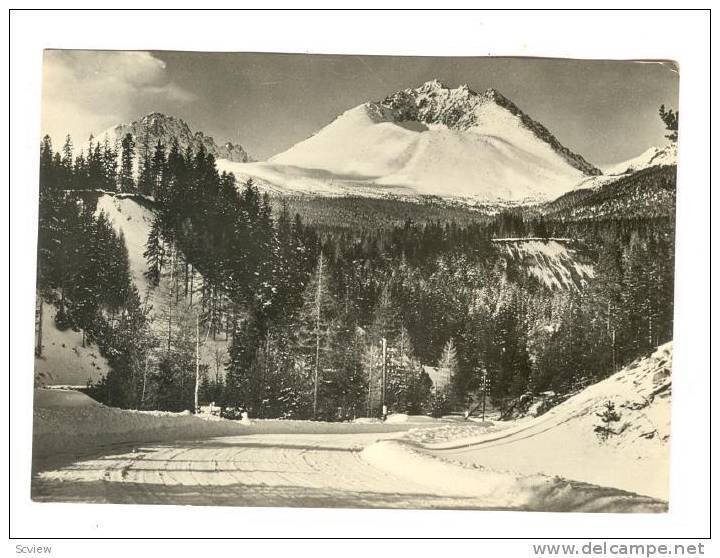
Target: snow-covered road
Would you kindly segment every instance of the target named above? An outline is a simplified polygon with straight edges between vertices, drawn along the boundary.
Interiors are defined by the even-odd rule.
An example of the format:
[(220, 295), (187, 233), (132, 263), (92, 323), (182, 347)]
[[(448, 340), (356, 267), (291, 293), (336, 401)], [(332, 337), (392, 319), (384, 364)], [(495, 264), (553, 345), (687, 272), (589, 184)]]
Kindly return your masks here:
[(518, 477), (511, 474), (456, 468), (410, 447), (398, 440), (404, 432), (384, 432), (375, 433), (309, 433), (257, 434), (221, 437), (197, 441), (185, 441), (117, 446), (103, 455), (81, 458), (71, 463), (37, 471), (33, 477), (32, 496), (35, 501), (48, 501), (143, 504), (320, 507), (480, 509), (514, 509), (568, 511), (664, 511), (666, 503), (629, 493), (547, 477)]
[(56, 469), (38, 472), (33, 478), (33, 499), (37, 501), (74, 501), (106, 503), (329, 507), (488, 508), (487, 503), (477, 498), (435, 493), (427, 487), (390, 474), (365, 462), (358, 450), (379, 440), (395, 438), (403, 433), (355, 434), (260, 434), (217, 438), (201, 441), (126, 446), (108, 455), (82, 460)]

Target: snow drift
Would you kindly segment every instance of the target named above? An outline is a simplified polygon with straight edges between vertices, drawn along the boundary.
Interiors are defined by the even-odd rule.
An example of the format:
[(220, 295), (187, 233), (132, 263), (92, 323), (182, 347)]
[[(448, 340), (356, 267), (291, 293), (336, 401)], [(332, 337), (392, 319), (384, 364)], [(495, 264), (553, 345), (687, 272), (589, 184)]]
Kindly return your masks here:
[(80, 392), (69, 390), (36, 389), (34, 400), (33, 441), (33, 460), (52, 457), (60, 460), (65, 456), (75, 457), (81, 453), (91, 451), (99, 451), (114, 444), (203, 438), (214, 436), (237, 434), (244, 427), (240, 424), (230, 421), (199, 418), (188, 413), (172, 413), (168, 412), (123, 410), (104, 406)]
[(452, 464), (406, 444), (391, 440), (378, 442), (365, 448), (361, 453), (362, 458), (371, 465), (412, 482), (424, 485), (438, 493), (477, 498), (484, 502), (485, 509), (507, 509), (532, 511), (613, 512), (662, 512), (667, 510), (666, 503), (651, 498), (604, 487), (596, 486), (541, 474), (519, 474), (507, 471), (490, 470), (483, 467), (469, 467)]

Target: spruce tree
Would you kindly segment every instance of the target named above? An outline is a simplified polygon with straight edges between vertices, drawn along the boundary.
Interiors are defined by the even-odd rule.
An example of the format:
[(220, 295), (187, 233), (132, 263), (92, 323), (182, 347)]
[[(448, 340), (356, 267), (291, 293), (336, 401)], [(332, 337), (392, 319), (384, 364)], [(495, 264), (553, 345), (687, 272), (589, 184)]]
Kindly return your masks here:
[(134, 175), (135, 142), (131, 133), (127, 133), (123, 138), (121, 142), (121, 161), (119, 175), (119, 191), (131, 193), (136, 191), (136, 187)]

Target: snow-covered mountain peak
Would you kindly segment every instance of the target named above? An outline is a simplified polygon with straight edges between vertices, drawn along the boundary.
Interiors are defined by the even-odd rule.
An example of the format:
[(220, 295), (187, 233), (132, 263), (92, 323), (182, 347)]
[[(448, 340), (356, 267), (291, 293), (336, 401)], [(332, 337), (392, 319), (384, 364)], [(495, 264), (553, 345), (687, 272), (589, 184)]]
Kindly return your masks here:
[(206, 151), (217, 159), (226, 159), (233, 162), (247, 162), (249, 158), (247, 153), (241, 145), (227, 142), (219, 146), (211, 136), (207, 136), (201, 131), (193, 131), (183, 119), (158, 112), (151, 112), (130, 123), (117, 125), (100, 134), (100, 140), (107, 138), (111, 143), (118, 142), (128, 133), (132, 134), (135, 140), (139, 145), (147, 135), (148, 143), (152, 146), (159, 142), (169, 146), (176, 139), (181, 150), (186, 150), (189, 146), (196, 150), (202, 144)]
[(633, 172), (654, 166), (669, 165), (677, 165), (677, 144), (672, 142), (662, 147), (652, 146), (639, 155), (626, 161), (605, 167), (605, 173), (609, 175), (618, 175)]
[(509, 134), (516, 136), (515, 129), (525, 130), (547, 145), (573, 167), (587, 175), (598, 175), (602, 172), (583, 158), (565, 147), (542, 125), (527, 115), (515, 104), (496, 89), (491, 88), (482, 93), (478, 93), (465, 84), (455, 88), (449, 88), (437, 80), (431, 80), (415, 88), (404, 89), (389, 96), (377, 104), (391, 111), (392, 121), (399, 122), (416, 121), (428, 125), (443, 125), (454, 130), (463, 131), (470, 130), (482, 133), (490, 133), (504, 137)]
[(494, 88), (478, 93), (467, 85), (451, 88), (435, 79), (411, 88), (400, 90), (379, 101), (369, 101), (347, 110), (307, 139), (272, 157), (267, 162), (240, 166), (222, 164), (224, 170), (233, 171), (239, 178), (252, 177), (274, 191), (290, 191), (295, 193), (375, 196), (379, 195), (428, 196), (493, 203), (542, 201), (552, 199), (572, 189), (581, 181), (602, 172), (561, 144), (543, 125), (526, 115), (511, 101)]

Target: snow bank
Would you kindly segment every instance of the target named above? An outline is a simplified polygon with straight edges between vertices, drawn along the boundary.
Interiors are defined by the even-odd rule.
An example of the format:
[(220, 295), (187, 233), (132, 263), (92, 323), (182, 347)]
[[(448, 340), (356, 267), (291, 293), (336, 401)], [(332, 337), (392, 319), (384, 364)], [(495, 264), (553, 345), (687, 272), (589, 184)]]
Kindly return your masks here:
[(317, 421), (258, 419), (246, 421), (234, 421), (213, 417), (192, 415), (188, 412), (177, 413), (158, 411), (123, 410), (104, 406), (78, 391), (51, 389), (35, 389), (33, 440), (33, 459), (51, 458), (57, 460), (95, 453), (101, 454), (117, 444), (131, 444), (180, 440), (197, 440), (212, 437), (251, 434), (353, 434), (399, 432), (409, 429), (406, 424), (363, 423), (332, 423)]
[(101, 354), (97, 346), (86, 341), (83, 347), (83, 333), (69, 329), (62, 331), (56, 327), (55, 316), (58, 310), (51, 304), (43, 303), (42, 330), (42, 355), (34, 359), (34, 370), (35, 384), (39, 386), (57, 385), (85, 386), (90, 382), (95, 382), (102, 378), (109, 370), (109, 365), (107, 361)]
[(202, 438), (243, 433), (243, 425), (230, 421), (205, 420), (189, 414), (124, 410), (107, 407), (76, 391), (62, 390), (36, 389), (34, 400), (33, 445), (33, 458), (57, 457), (91, 451), (99, 451), (113, 444)]
[[(424, 445), (425, 450), (442, 459), (467, 465), (480, 465), (499, 470), (510, 470), (528, 474), (546, 473), (668, 500), (672, 342), (659, 347), (650, 357), (639, 359), (605, 380), (591, 386), (539, 417), (511, 422), (509, 427), (499, 431), (489, 431), (469, 424), (464, 431), (446, 430), (445, 440), (439, 436)], [(601, 422), (597, 414), (602, 412), (607, 401), (612, 401), (621, 419), (611, 427), (613, 432), (605, 442), (596, 435), (595, 428)]]
[(34, 408), (38, 409), (92, 407), (97, 407), (102, 405), (90, 397), (80, 392), (68, 389), (36, 389), (34, 392)]
[(457, 466), (419, 451), (409, 445), (394, 441), (381, 441), (367, 447), (361, 452), (361, 457), (369, 464), (404, 479), (423, 485), (440, 494), (480, 498), (488, 508), (546, 511), (602, 512), (663, 512), (668, 508), (664, 502), (611, 489), (594, 486), (539, 474), (529, 475), (488, 470), (483, 468)]

